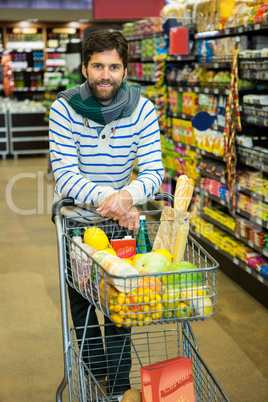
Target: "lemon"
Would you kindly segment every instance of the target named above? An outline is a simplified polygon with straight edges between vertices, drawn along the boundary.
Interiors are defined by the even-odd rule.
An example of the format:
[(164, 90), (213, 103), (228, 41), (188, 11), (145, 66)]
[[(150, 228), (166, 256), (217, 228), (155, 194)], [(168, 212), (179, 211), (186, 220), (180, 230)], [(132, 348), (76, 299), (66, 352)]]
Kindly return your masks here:
[(133, 265), (134, 263), (137, 259), (143, 255), (144, 254), (136, 254), (133, 259), (132, 262)]
[(98, 250), (103, 250), (109, 247), (109, 241), (107, 235), (100, 228), (94, 227), (90, 227), (85, 230), (84, 237), (84, 242), (90, 246)]
[(172, 262), (172, 256), (170, 252), (164, 249), (158, 249), (153, 252), (161, 254), (167, 258)]
[(131, 265), (133, 264), (133, 261), (129, 258), (123, 258), (124, 261)]
[(105, 251), (113, 255), (117, 255), (114, 249), (112, 248), (107, 248), (102, 251)]

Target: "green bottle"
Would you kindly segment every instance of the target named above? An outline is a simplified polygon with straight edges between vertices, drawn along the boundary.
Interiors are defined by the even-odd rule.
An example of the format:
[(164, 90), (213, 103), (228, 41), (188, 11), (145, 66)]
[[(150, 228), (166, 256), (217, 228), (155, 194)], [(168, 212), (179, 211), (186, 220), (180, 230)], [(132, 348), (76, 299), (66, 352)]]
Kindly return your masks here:
[(151, 251), (153, 247), (148, 231), (146, 223), (146, 216), (141, 214), (140, 219), (140, 227), (137, 234), (136, 239), (136, 253), (139, 254), (144, 254)]

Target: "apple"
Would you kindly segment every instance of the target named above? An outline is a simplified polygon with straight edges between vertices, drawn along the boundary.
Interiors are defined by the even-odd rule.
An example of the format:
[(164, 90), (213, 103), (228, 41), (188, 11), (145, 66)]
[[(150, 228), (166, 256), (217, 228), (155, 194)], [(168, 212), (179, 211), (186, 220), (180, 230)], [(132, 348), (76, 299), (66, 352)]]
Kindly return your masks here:
[(170, 311), (170, 310), (174, 310), (176, 309), (180, 299), (180, 294), (177, 292), (170, 291), (165, 293), (162, 296), (162, 300), (164, 309)]
[(167, 285), (170, 290), (170, 286), (178, 289), (182, 289), (191, 286), (200, 286), (203, 280), (202, 273), (198, 272), (188, 273), (182, 271), (197, 270), (199, 269), (193, 264), (187, 261), (180, 261), (176, 262), (170, 263), (164, 272), (169, 272), (169, 275), (162, 275), (162, 282)]
[(133, 263), (133, 267), (137, 269), (138, 272), (142, 271), (146, 271), (149, 273), (159, 273), (164, 271), (170, 263), (169, 259), (163, 255), (156, 253), (152, 252), (148, 252), (150, 253), (143, 254)]
[(191, 309), (187, 307), (187, 306), (184, 302), (180, 302), (182, 303), (179, 303), (175, 312), (175, 317), (179, 319), (180, 318), (184, 318), (189, 317), (193, 314), (192, 313)]

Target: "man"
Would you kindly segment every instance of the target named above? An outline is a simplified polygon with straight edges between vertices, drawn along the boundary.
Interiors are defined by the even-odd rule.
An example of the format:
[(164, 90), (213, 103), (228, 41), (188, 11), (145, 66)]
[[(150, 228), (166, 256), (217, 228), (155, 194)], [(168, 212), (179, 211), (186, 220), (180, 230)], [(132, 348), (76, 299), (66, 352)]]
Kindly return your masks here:
[[(55, 198), (66, 196), (74, 198), (76, 202), (76, 207), (66, 209), (64, 213), (76, 222), (93, 222), (103, 227), (110, 239), (111, 235), (109, 228), (115, 225), (121, 233), (118, 237), (124, 237), (124, 228), (136, 231), (139, 227), (139, 214), (135, 205), (143, 204), (152, 196), (158, 192), (163, 178), (164, 172), (161, 159), (161, 149), (159, 128), (155, 108), (150, 101), (140, 96), (140, 87), (135, 85), (129, 87), (123, 80), (127, 74), (128, 44), (121, 32), (105, 29), (91, 33), (83, 46), (83, 59), (82, 72), (86, 80), (84, 84), (60, 93), (50, 109), (50, 144), (51, 164), (56, 182)], [(129, 328), (119, 328), (110, 324), (106, 330), (106, 351), (108, 366), (108, 393), (121, 394), (130, 387), (129, 374), (131, 364), (129, 341), (124, 348), (124, 366), (117, 367), (117, 375), (115, 369), (119, 361), (118, 353), (108, 353), (121, 348), (113, 343), (113, 335), (130, 333)], [(68, 286), (72, 317), (75, 327), (84, 326), (89, 303), (75, 290)], [(102, 379), (106, 374), (96, 358), (93, 364), (89, 364), (97, 379)], [(88, 328), (86, 337), (90, 342), (90, 356), (94, 355), (93, 338), (100, 335), (99, 330)], [(139, 174), (136, 180), (131, 181), (133, 167), (136, 157), (138, 161)], [(90, 312), (89, 325), (99, 325), (93, 306)], [(81, 332), (77, 331), (77, 337), (81, 339)], [(105, 323), (112, 323), (106, 316)]]

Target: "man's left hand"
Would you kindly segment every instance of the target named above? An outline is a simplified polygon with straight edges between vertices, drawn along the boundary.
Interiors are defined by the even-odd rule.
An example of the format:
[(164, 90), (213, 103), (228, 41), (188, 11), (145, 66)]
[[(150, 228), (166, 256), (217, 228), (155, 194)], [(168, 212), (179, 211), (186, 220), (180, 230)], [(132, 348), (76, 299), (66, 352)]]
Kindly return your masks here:
[(119, 220), (129, 212), (133, 204), (133, 200), (131, 195), (130, 194), (127, 190), (122, 190), (105, 198), (105, 199), (96, 211), (99, 212), (102, 217), (107, 217), (114, 220)]

